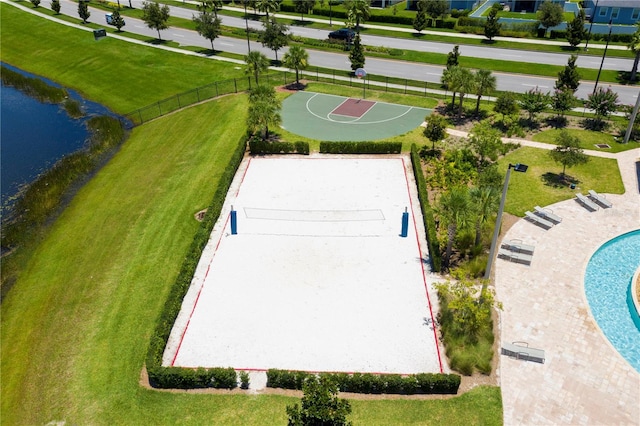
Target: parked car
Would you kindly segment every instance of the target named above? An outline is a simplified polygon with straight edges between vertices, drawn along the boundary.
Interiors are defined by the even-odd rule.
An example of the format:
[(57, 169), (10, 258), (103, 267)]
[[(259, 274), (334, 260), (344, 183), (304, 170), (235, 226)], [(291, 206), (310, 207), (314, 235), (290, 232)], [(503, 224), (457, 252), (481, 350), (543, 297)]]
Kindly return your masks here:
[(344, 40), (348, 42), (352, 42), (355, 37), (356, 32), (351, 29), (347, 28), (343, 28), (329, 33), (329, 38), (331, 39)]
[[(113, 18), (112, 14), (111, 13), (107, 13), (106, 15), (105, 13), (105, 17), (107, 24), (112, 25), (114, 25)], [(125, 24), (123, 19), (123, 21), (123, 27)]]

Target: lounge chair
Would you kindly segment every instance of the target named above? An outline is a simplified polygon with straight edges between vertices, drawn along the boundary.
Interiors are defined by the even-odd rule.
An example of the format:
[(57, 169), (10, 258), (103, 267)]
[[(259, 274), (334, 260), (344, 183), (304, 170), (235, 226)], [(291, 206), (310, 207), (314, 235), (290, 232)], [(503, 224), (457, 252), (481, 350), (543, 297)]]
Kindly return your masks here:
[(529, 211), (525, 212), (526, 217), (532, 221), (534, 223), (546, 229), (550, 229), (554, 224), (551, 222), (541, 217), (536, 215)]
[(535, 247), (530, 245), (525, 245), (519, 240), (510, 240), (502, 244), (502, 247), (515, 253), (520, 253), (533, 254)]
[(562, 220), (562, 218), (554, 214), (551, 210), (542, 208), (539, 206), (535, 206), (535, 213), (540, 216), (556, 224), (560, 223)]
[(598, 204), (606, 208), (610, 208), (612, 207), (612, 203), (606, 199), (603, 195), (599, 194), (593, 190), (589, 190), (589, 197)]
[(498, 257), (507, 260), (517, 263), (520, 263), (530, 265), (533, 256), (531, 254), (521, 253), (515, 252), (501, 248), (498, 252)]
[(597, 211), (599, 207), (589, 199), (579, 192), (576, 196), (577, 201), (581, 203), (584, 207), (591, 211)]
[(545, 354), (544, 350), (532, 348), (529, 348), (527, 342), (514, 342), (512, 343), (503, 343), (501, 353), (508, 356), (518, 359), (535, 362), (541, 363), (545, 363)]

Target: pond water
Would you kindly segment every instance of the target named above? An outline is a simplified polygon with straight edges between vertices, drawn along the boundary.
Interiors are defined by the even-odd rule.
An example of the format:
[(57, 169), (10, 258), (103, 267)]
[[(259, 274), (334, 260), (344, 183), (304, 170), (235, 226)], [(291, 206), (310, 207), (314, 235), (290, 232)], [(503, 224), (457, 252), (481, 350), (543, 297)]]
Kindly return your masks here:
[[(98, 115), (116, 115), (103, 106), (83, 99), (78, 93), (67, 89), (70, 97), (79, 102), (85, 115), (79, 119), (71, 119), (61, 105), (43, 103), (14, 88), (2, 85), (0, 92), (0, 155), (1, 161), (0, 174), (1, 202), (3, 206), (18, 193), (21, 187), (34, 181), (36, 177), (49, 168), (66, 155), (84, 147), (89, 135), (86, 123), (92, 117)], [(2, 62), (1, 65), (29, 77), (37, 77), (55, 87), (62, 87), (41, 77), (20, 70)]]

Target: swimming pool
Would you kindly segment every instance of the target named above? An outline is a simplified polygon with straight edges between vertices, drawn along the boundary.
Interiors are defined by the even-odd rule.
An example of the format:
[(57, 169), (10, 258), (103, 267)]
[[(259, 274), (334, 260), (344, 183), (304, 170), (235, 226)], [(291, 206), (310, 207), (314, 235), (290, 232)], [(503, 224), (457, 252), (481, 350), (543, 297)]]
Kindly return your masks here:
[(640, 229), (619, 236), (607, 242), (597, 250), (588, 263), (585, 275), (585, 292), (592, 314), (607, 338), (616, 349), (636, 370), (640, 372), (640, 321), (628, 293), (635, 272), (640, 265)]

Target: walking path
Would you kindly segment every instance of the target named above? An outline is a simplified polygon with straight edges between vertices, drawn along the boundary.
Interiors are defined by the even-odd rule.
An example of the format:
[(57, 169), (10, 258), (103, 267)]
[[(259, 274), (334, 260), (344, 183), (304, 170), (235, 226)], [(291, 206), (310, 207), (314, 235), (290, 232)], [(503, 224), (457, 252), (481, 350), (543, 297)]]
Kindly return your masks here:
[[(497, 296), (504, 306), (499, 323), (501, 342), (526, 341), (530, 347), (543, 349), (547, 358), (544, 364), (522, 361), (502, 356), (498, 373), (502, 392), (505, 425), (533, 424), (640, 425), (640, 375), (610, 344), (591, 315), (584, 289), (585, 269), (592, 254), (605, 242), (621, 234), (640, 228), (640, 196), (636, 165), (640, 158), (640, 148), (615, 154), (593, 151), (585, 151), (590, 155), (617, 159), (625, 189), (623, 195), (609, 194), (605, 195), (613, 204), (613, 208), (589, 212), (573, 199), (546, 206), (564, 220), (547, 231), (521, 218), (505, 233), (503, 240), (521, 239), (524, 244), (536, 246), (531, 266), (497, 260), (495, 267), (495, 284)], [(551, 149), (555, 146), (522, 140), (509, 140), (528, 146)], [(591, 188), (577, 188), (584, 193)], [(464, 132), (450, 132), (460, 136)]]

